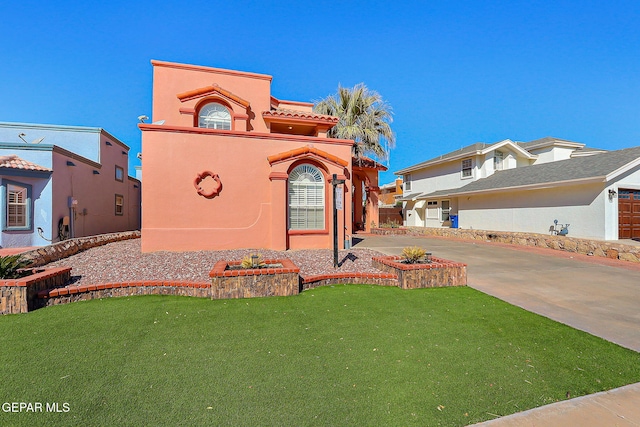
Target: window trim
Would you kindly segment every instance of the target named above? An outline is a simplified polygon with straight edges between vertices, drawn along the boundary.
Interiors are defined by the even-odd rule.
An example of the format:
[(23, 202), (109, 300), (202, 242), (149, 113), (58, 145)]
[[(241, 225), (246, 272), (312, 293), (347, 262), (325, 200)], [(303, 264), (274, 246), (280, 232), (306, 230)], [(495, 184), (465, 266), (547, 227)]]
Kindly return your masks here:
[[(469, 179), (473, 178), (473, 161), (472, 157), (467, 159), (463, 159), (461, 162), (461, 178), (464, 179)], [(465, 163), (467, 163), (468, 161), (469, 166), (465, 168)], [(468, 171), (468, 175), (465, 175), (465, 171)]]
[[(120, 182), (124, 182), (124, 168), (120, 166), (116, 165), (115, 166), (115, 180)], [(121, 175), (119, 179), (118, 177), (118, 174), (119, 170)]]
[[(288, 179), (287, 180), (287, 230), (290, 235), (309, 234), (324, 234), (328, 233), (327, 206), (327, 180), (321, 168), (314, 164), (305, 162), (298, 164), (290, 170)], [(292, 228), (291, 222), (292, 216), (292, 207), (297, 207), (292, 205), (291, 195), (293, 183), (297, 181), (291, 181), (291, 176), (297, 170), (304, 167), (313, 168), (319, 175), (319, 179), (315, 181), (315, 186), (321, 188), (322, 200), (321, 208), (323, 213), (317, 219), (321, 218), (322, 221), (321, 228)], [(298, 207), (304, 209), (310, 207), (307, 205), (303, 205)], [(309, 226), (308, 225), (305, 221), (305, 226)], [(320, 204), (314, 207), (320, 207)]]
[[(20, 182), (2, 179), (2, 201), (3, 205), (2, 226), (2, 231), (29, 231), (33, 230), (33, 224), (32, 185)], [(24, 218), (25, 216), (25, 225), (15, 226), (9, 226), (9, 185), (25, 188), (26, 192), (26, 199), (24, 203), (25, 209)]]
[[(451, 205), (451, 204), (450, 200), (442, 200), (440, 206), (440, 220), (441, 222), (445, 222), (450, 221)], [(443, 208), (445, 203), (447, 203), (448, 208), (447, 209)], [(444, 217), (446, 213), (446, 220)]]
[[(114, 212), (116, 216), (123, 216), (124, 214), (124, 195), (120, 194), (115, 194), (114, 205)], [(122, 199), (121, 200), (121, 204), (118, 204), (118, 198)], [(120, 207), (120, 212), (118, 212), (119, 210)]]
[[(233, 110), (227, 105), (223, 103), (216, 99), (211, 99), (204, 102), (198, 107), (197, 112), (195, 119), (196, 123), (196, 127), (201, 129), (224, 130), (233, 130)], [(204, 109), (213, 105), (217, 105), (223, 108), (229, 114), (228, 129), (226, 126), (218, 127), (214, 122), (214, 127), (207, 127), (201, 125), (201, 114)], [(227, 123), (220, 121), (223, 123)]]

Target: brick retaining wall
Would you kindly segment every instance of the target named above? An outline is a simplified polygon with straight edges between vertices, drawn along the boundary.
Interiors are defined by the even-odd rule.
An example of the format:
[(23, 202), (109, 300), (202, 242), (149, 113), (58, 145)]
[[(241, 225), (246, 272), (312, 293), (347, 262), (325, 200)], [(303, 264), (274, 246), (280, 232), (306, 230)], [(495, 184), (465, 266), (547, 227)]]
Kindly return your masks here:
[(228, 265), (240, 265), (240, 262), (218, 261), (209, 274), (212, 279), (211, 294), (211, 299), (245, 298), (271, 296), (284, 296), (295, 295), (299, 293), (299, 269), (290, 259), (266, 260), (264, 264), (281, 264), (281, 268), (242, 269), (236, 270), (227, 270)]
[(472, 240), (478, 240), (535, 247), (548, 248), (589, 255), (623, 260), (633, 262), (640, 262), (640, 246), (636, 246), (610, 242), (564, 236), (549, 235), (532, 233), (512, 232), (501, 232), (495, 231), (422, 227), (406, 227), (397, 229), (385, 228), (372, 229), (372, 234), (381, 235), (395, 235), (434, 236)]
[(405, 258), (399, 256), (384, 256), (372, 258), (372, 263), (374, 267), (380, 270), (397, 275), (398, 285), (403, 289), (429, 288), (434, 287), (467, 286), (467, 279), (466, 264), (456, 262), (436, 257), (432, 257), (432, 262), (427, 264), (406, 264), (399, 262)]
[(12, 314), (25, 313), (43, 306), (43, 301), (38, 298), (39, 292), (45, 290), (62, 286), (70, 279), (70, 274), (71, 268), (65, 267), (46, 269), (31, 275), (18, 279), (8, 279), (0, 280), (0, 314)]

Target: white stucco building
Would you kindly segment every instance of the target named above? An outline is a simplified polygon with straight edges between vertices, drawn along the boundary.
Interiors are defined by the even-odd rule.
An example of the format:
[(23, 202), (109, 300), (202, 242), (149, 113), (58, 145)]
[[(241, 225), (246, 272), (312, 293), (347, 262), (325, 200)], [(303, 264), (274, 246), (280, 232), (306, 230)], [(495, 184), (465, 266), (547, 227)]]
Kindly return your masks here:
[(404, 217), (406, 226), (443, 227), (457, 226), (468, 229), (548, 233), (561, 228), (553, 224), (555, 219), (560, 224), (570, 224), (568, 231), (570, 236), (608, 240), (640, 238), (640, 147), (611, 151), (587, 148), (584, 144), (550, 137), (528, 142), (514, 142), (509, 139), (492, 144), (478, 143), (395, 172), (404, 177)]

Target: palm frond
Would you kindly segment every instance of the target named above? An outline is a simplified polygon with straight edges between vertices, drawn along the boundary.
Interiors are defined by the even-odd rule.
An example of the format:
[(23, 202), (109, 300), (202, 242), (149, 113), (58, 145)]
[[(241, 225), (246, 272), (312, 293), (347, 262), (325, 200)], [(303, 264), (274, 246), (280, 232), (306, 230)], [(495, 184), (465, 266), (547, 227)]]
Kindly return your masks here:
[(388, 149), (395, 147), (395, 135), (390, 125), (393, 121), (393, 114), (391, 106), (375, 91), (368, 89), (364, 83), (360, 83), (351, 88), (346, 88), (339, 85), (335, 95), (331, 95), (317, 102), (314, 107), (314, 112), (331, 115), (340, 118), (339, 122), (327, 133), (329, 137), (354, 140), (353, 154), (358, 157), (370, 153), (383, 160), (388, 158)]

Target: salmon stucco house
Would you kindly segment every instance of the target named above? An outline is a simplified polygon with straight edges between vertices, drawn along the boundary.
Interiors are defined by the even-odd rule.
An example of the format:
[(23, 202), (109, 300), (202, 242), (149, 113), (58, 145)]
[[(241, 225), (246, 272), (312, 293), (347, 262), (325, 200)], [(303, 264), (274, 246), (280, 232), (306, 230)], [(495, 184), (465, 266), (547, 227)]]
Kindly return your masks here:
[(355, 166), (352, 157), (353, 141), (328, 138), (326, 132), (338, 122), (338, 118), (314, 113), (312, 103), (282, 100), (271, 96), (271, 76), (267, 75), (153, 60), (153, 100), (152, 123), (139, 125), (142, 132), (142, 173), (145, 183), (143, 190), (142, 249), (146, 252), (164, 250), (177, 251), (246, 248), (267, 248), (279, 250), (306, 248), (330, 248), (333, 241), (333, 175), (337, 177), (338, 237), (340, 248), (349, 240), (354, 222), (364, 225), (362, 202), (366, 198), (367, 222), (377, 222), (378, 163), (362, 161)]

